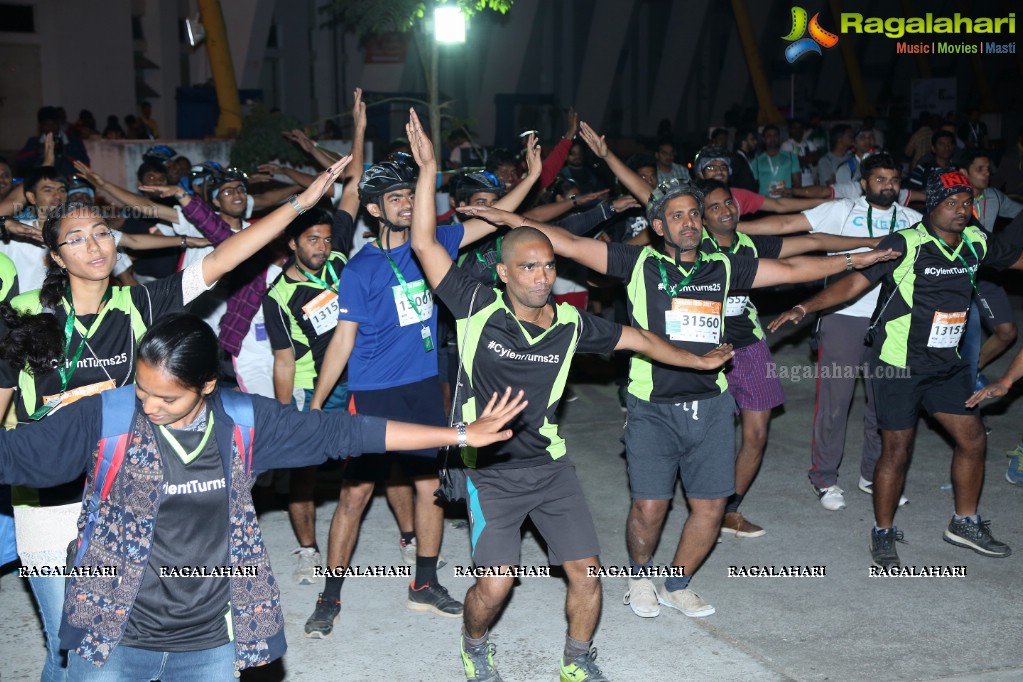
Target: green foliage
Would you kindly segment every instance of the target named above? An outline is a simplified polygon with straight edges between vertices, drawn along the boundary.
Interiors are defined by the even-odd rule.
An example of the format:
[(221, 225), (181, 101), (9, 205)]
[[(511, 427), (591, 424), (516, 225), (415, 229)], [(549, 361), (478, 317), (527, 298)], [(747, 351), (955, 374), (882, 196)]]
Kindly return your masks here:
[[(407, 31), (412, 28), (425, 17), (428, 3), (417, 0), (333, 0), (331, 4), (324, 6), (320, 11), (325, 17), (324, 26), (338, 25), (361, 37), (393, 31)], [(486, 10), (491, 10), (504, 15), (510, 8), (514, 0), (454, 0), (451, 4), (458, 6), (467, 18)], [(429, 5), (440, 4), (447, 4), (447, 0), (439, 0)]]
[(241, 132), (234, 142), (231, 151), (230, 159), (231, 165), (250, 173), (254, 172), (259, 164), (277, 160), (288, 165), (301, 166), (308, 162), (304, 153), (281, 135), (281, 132), (303, 127), (303, 123), (298, 119), (278, 112), (272, 112), (260, 105), (256, 105), (244, 120)]

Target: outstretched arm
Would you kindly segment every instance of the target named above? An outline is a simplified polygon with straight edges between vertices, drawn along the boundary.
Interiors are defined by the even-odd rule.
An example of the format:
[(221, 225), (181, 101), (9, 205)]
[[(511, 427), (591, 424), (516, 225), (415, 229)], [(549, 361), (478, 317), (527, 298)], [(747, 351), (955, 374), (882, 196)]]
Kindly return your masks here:
[(707, 354), (700, 356), (672, 345), (652, 332), (637, 327), (623, 326), (619, 343), (615, 346), (615, 350), (630, 350), (644, 355), (658, 362), (675, 366), (703, 370), (711, 370), (719, 368), (734, 355), (731, 344), (721, 344)]
[[(510, 386), (500, 397), (495, 392), (479, 417), (466, 427), (466, 444), (471, 447), (484, 447), (493, 443), (511, 438), (513, 430), (502, 428), (524, 409), (529, 402), (523, 400), (524, 392), (520, 390), (513, 396)], [(451, 427), (426, 426), (388, 420), (386, 424), (385, 445), (388, 450), (414, 450), (455, 445), (459, 445), (457, 428)]]
[(750, 235), (783, 235), (809, 231), (813, 228), (804, 214), (794, 214), (767, 216), (753, 221), (742, 221), (739, 229), (743, 232)]
[(848, 251), (859, 248), (876, 248), (881, 242), (881, 237), (871, 238), (847, 237), (821, 233), (788, 237), (783, 240), (779, 258), (785, 258), (813, 251), (835, 252)]
[(843, 272), (849, 269), (862, 269), (883, 261), (894, 260), (902, 255), (890, 249), (822, 257), (798, 256), (779, 260), (771, 259), (758, 259), (757, 273), (752, 284), (754, 288), (767, 287), (787, 283), (801, 283), (810, 282)]
[(574, 235), (562, 228), (539, 222), (493, 207), (468, 206), (457, 209), (461, 213), (480, 217), (495, 225), (503, 225), (514, 228), (525, 225), (540, 230), (551, 240), (556, 255), (569, 258), (603, 275), (607, 272), (607, 244), (600, 240)]
[[(778, 213), (794, 213), (811, 209), (834, 198), (828, 188), (825, 188), (827, 191), (826, 195), (820, 195), (815, 198), (773, 198), (769, 197), (765, 198), (760, 210), (764, 211)], [(798, 189), (805, 190), (808, 188), (793, 188), (793, 193)]]
[(606, 162), (613, 173), (644, 207), (648, 204), (652, 191), (649, 185), (634, 171), (630, 168), (609, 149), (604, 137), (597, 134), (587, 123), (583, 122), (580, 126), (580, 134), (584, 141), (597, 156)]
[(410, 119), (405, 128), (413, 156), (419, 167), (419, 172), (413, 208), (411, 235), (412, 248), (418, 258), (424, 274), (432, 287), (437, 287), (451, 267), (452, 260), (446, 249), (436, 240), (435, 185), (437, 166), (432, 143), (424, 131), (414, 109), (410, 109)]
[(77, 172), (98, 189), (104, 191), (123, 205), (143, 212), (143, 214), (154, 219), (174, 224), (178, 221), (178, 214), (173, 208), (156, 203), (144, 196), (132, 193), (126, 189), (108, 182), (82, 162), (75, 160), (73, 164)]
[[(298, 214), (296, 208), (289, 202), (247, 228), (236, 233), (218, 245), (216, 249), (205, 257), (202, 262), (204, 280), (207, 285), (211, 285), (236, 268), (279, 235)], [(348, 156), (343, 158), (321, 174), (318, 179), (296, 198), (303, 211), (313, 206), (333, 183), (352, 157)]]
[(857, 297), (869, 288), (871, 283), (869, 279), (860, 273), (856, 272), (849, 275), (830, 285), (812, 297), (783, 313), (768, 325), (769, 331), (775, 332), (786, 322), (800, 323), (807, 314), (827, 309), (845, 303)]

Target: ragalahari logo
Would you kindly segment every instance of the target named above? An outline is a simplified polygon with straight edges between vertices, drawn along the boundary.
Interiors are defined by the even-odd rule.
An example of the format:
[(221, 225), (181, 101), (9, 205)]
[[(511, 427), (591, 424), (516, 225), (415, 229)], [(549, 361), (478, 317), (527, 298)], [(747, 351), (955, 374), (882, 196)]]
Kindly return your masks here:
[[(838, 41), (838, 36), (822, 28), (819, 22), (819, 13), (815, 14), (807, 23), (807, 12), (801, 7), (792, 7), (792, 27), (790, 33), (782, 39), (792, 42), (785, 50), (787, 61), (791, 64), (811, 52), (822, 55), (821, 47), (828, 48), (834, 47)], [(808, 28), (809, 37), (802, 37)]]

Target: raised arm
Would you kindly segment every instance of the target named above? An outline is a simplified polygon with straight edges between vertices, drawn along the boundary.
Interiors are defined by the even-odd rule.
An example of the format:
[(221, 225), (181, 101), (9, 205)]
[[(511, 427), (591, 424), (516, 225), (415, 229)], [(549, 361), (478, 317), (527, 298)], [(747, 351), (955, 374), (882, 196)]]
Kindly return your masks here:
[[(279, 204), (299, 188), (295, 185), (285, 185), (253, 196), (253, 209), (257, 211), (265, 209)], [(303, 204), (308, 210), (324, 194), (326, 190), (321, 190), (313, 204), (307, 205)]]
[(609, 149), (604, 137), (597, 134), (587, 123), (583, 122), (580, 126), (580, 134), (584, 141), (597, 156), (606, 162), (613, 173), (626, 188), (644, 207), (648, 204), (652, 191), (649, 185), (634, 171), (630, 168)]
[(874, 250), (858, 253), (820, 257), (808, 256), (797, 256), (780, 260), (770, 259), (759, 259), (757, 271), (753, 284), (754, 288), (774, 286), (779, 284), (811, 282), (852, 269), (862, 269), (883, 261), (894, 260), (902, 255), (890, 249)]
[(118, 246), (138, 251), (172, 248), (201, 248), (210, 246), (209, 239), (184, 236), (173, 236), (158, 234), (136, 234), (121, 232)]
[(834, 252), (848, 251), (859, 248), (876, 248), (881, 242), (881, 237), (871, 238), (847, 237), (821, 233), (788, 237), (783, 240), (779, 258), (785, 258), (813, 251)]
[(802, 213), (770, 216), (750, 221), (742, 221), (739, 228), (742, 232), (752, 235), (783, 235), (809, 231), (813, 228), (806, 216)]
[(145, 196), (132, 193), (126, 189), (108, 182), (82, 162), (75, 160), (73, 164), (77, 172), (98, 189), (104, 191), (123, 205), (143, 212), (148, 217), (173, 224), (178, 221), (178, 214), (173, 208), (155, 203)]
[(297, 198), (301, 212), (290, 202), (281, 206), (264, 218), (236, 233), (218, 245), (216, 249), (202, 260), (203, 274), (206, 284), (211, 285), (236, 268), (279, 235), (297, 215), (315, 204), (352, 158), (348, 156), (343, 158), (321, 174), (318, 179)]
[(651, 332), (637, 327), (622, 326), (622, 335), (614, 350), (630, 350), (644, 355), (658, 362), (675, 366), (700, 370), (710, 370), (717, 369), (735, 355), (730, 344), (721, 344), (707, 354), (700, 356), (673, 345)]
[(329, 168), (336, 161), (332, 156), (327, 154), (313, 143), (304, 132), (298, 129), (288, 131), (284, 131), (280, 134), (290, 141), (296, 144), (304, 151), (308, 154), (323, 168)]
[(365, 153), (365, 133), (367, 125), (366, 106), (362, 99), (362, 88), (356, 88), (354, 92), (354, 99), (353, 114), (354, 126), (351, 155), (353, 159), (345, 171), (345, 188), (338, 206), (338, 210), (344, 211), (355, 219), (359, 209), (359, 197), (357, 187), (362, 176)]
[(412, 248), (431, 287), (437, 287), (450, 268), (452, 260), (446, 249), (436, 239), (435, 183), (437, 164), (432, 143), (423, 130), (421, 123), (414, 110), (410, 108), (410, 119), (406, 126), (406, 131), (413, 156), (419, 167), (419, 172), (414, 201), (411, 231), (411, 242)]
[(474, 206), (467, 206), (456, 209), (461, 213), (482, 218), (495, 225), (504, 225), (509, 227), (530, 226), (542, 231), (551, 241), (556, 255), (569, 258), (601, 274), (607, 274), (607, 244), (600, 240), (573, 235), (565, 229), (522, 217), (516, 214), (490, 207)]
[[(495, 202), (494, 207), (506, 211), (514, 211), (521, 205), (540, 176), (542, 171), (542, 162), (540, 154), (540, 146), (535, 137), (531, 134), (527, 139), (527, 176), (506, 194)], [(463, 236), (460, 244), (460, 248), (471, 244), (485, 237), (494, 231), (494, 225), (484, 220), (469, 219), (463, 222)]]

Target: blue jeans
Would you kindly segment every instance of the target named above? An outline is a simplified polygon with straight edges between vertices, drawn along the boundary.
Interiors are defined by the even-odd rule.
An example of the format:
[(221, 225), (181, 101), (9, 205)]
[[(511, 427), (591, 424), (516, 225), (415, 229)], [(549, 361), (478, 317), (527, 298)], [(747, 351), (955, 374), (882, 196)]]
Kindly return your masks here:
[[(333, 411), (345, 411), (347, 408), (347, 401), (348, 395), (347, 382), (337, 384), (327, 398), (322, 407), (322, 411), (326, 412)], [(305, 401), (302, 410), (304, 412), (309, 412), (311, 403), (314, 393), (313, 389), (305, 389)]]
[(234, 680), (235, 664), (235, 646), (233, 642), (210, 649), (186, 652), (159, 652), (121, 645), (116, 646), (106, 662), (100, 668), (71, 652), (69, 656), (69, 680), (87, 682), (149, 682), (154, 679), (163, 682), (193, 682), (197, 680), (228, 681)]
[(41, 677), (41, 682), (62, 682), (68, 678), (64, 652), (60, 650), (59, 630), (62, 616), (65, 592), (65, 581), (63, 577), (46, 576), (28, 577), (30, 587), (40, 612), (46, 641), (47, 653)]

